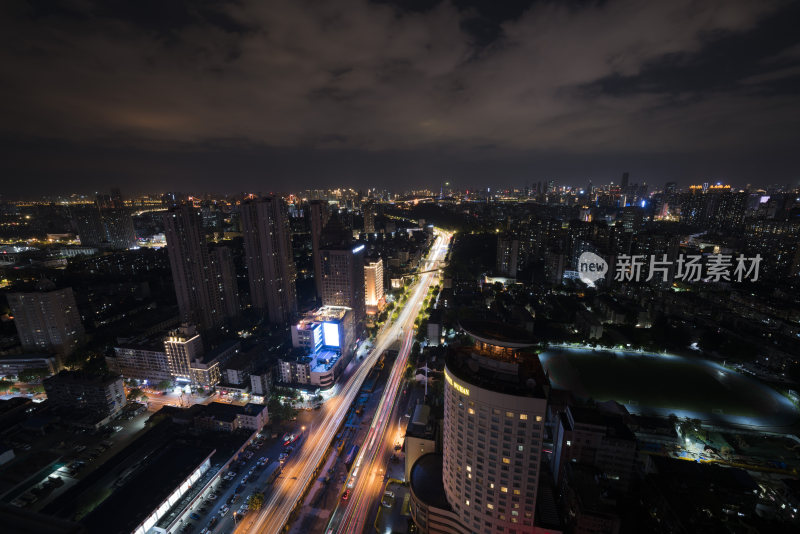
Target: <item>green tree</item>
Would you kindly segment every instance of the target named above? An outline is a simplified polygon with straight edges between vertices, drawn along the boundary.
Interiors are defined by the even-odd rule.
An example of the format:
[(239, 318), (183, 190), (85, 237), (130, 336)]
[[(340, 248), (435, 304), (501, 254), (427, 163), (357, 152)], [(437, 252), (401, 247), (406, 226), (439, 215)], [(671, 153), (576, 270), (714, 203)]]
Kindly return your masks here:
[(160, 381), (155, 387), (159, 390), (167, 390), (171, 388), (173, 384), (173, 382), (165, 379), (165, 380)]
[(282, 421), (290, 420), (297, 415), (297, 411), (291, 404), (291, 402), (282, 402), (277, 394), (273, 394), (268, 403), (268, 413), (271, 420)]
[(253, 511), (257, 511), (261, 509), (264, 503), (264, 494), (259, 492), (258, 492), (251, 495), (248, 500), (248, 509)]
[(19, 373), (18, 378), (20, 382), (28, 383), (37, 382), (49, 374), (47, 370), (43, 369), (32, 368), (30, 369), (25, 369)]
[(143, 390), (137, 387), (138, 388), (133, 388), (129, 390), (127, 396), (128, 400), (146, 402), (148, 398), (146, 394), (145, 394)]
[(5, 393), (10, 390), (14, 386), (14, 382), (12, 381), (7, 380), (3, 379), (0, 379), (0, 393)]

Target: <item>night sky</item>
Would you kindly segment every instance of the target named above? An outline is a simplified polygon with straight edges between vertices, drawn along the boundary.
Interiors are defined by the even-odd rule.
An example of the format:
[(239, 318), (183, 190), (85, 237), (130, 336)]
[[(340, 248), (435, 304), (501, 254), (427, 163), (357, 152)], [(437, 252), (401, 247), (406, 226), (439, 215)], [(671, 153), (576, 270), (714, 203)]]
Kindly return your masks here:
[(445, 179), (461, 187), (509, 187), (549, 179), (579, 185), (617, 181), (623, 171), (630, 171), (632, 183), (724, 181), (738, 185), (797, 184), (800, 179), (800, 2), (738, 1), (458, 1), (368, 2), (361, 0), (242, 0), (237, 2), (157, 0), (63, 0), (0, 3), (0, 171), (4, 198), (99, 190), (119, 185), (126, 194), (170, 190), (198, 192), (284, 191), (310, 187), (437, 187)]

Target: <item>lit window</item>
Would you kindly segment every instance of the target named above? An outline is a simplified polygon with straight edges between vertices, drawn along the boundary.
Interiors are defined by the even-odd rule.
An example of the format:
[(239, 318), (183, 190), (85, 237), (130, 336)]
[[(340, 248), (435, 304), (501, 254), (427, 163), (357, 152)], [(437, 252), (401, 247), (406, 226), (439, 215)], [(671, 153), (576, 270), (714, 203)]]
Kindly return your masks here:
[(475, 413), (474, 409), (469, 407), (468, 412), (470, 415), (474, 415)]
[(539, 422), (541, 422), (543, 418), (542, 417), (537, 415), (536, 417), (536, 421)]
[(471, 466), (466, 466), (466, 468), (467, 472), (471, 472)]
[(567, 440), (566, 443), (567, 446), (571, 446), (571, 441), (569, 440)]
[(523, 451), (524, 448), (523, 445), (518, 445), (518, 451)]
[(487, 503), (487, 508), (491, 510), (495, 509), (494, 508), (494, 505), (490, 503)]
[[(506, 464), (510, 464), (510, 460), (511, 459), (503, 457), (505, 458), (503, 458), (503, 463)], [(569, 445), (569, 442), (568, 443)]]
[(465, 505), (468, 506), (470, 505), (470, 502), (468, 498), (466, 501), (465, 499)]
[(490, 483), (489, 485), (490, 489), (494, 489), (495, 485), (494, 483)]
[(520, 495), (520, 490), (516, 489), (514, 490), (513, 491), (514, 495)]
[(506, 412), (506, 417), (511, 418), (515, 417), (514, 416), (514, 413), (509, 411)]
[(508, 488), (506, 487), (501, 487), (500, 491), (504, 493), (507, 493), (508, 492)]
[(528, 418), (527, 414), (520, 414), (520, 420), (527, 420)]

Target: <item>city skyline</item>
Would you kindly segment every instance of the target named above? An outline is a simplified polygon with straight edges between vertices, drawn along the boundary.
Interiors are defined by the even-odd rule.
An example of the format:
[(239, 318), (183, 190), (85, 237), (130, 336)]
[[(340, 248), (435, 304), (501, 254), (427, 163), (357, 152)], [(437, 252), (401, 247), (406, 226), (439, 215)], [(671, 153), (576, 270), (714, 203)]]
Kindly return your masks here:
[(743, 534), (800, 531), (800, 89), (800, 2), (789, 0), (178, 0), (28, 0), (0, 4), (0, 377), (0, 522), (6, 532), (68, 534)]
[[(0, 96), (3, 175), (10, 178), (3, 197), (24, 197), (41, 190), (98, 189), (110, 181), (137, 195), (160, 185), (170, 189), (278, 191), (290, 183), (308, 187), (389, 185), (399, 180), (419, 188), (447, 180), (467, 186), (520, 187), (529, 181), (604, 182), (627, 170), (647, 183), (722, 181), (735, 184), (797, 183), (799, 177), (793, 154), (798, 141), (798, 67), (800, 43), (791, 21), (798, 17), (798, 5), (780, 2), (675, 2), (644, 5), (625, 0), (563, 4), (525, 1), (497, 5), (468, 1), (371, 2), (350, 0), (307, 9), (287, 1), (266, 9), (255, 2), (195, 6), (174, 2), (167, 13), (142, 3), (133, 8), (115, 4), (55, 2), (33, 6), (5, 5), (3, 20), (5, 80)], [(57, 99), (48, 91), (58, 85)]]

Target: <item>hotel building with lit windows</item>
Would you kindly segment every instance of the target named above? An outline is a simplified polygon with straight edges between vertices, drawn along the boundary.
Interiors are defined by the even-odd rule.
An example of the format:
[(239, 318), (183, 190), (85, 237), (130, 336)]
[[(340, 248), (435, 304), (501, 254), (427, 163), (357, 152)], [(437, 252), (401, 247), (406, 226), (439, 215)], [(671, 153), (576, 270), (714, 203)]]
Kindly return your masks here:
[[(540, 460), (549, 385), (536, 353), (531, 350), (534, 343), (527, 332), (499, 323), (462, 321), (462, 327), (475, 343), (471, 346), (451, 349), (446, 359), (444, 393), (443, 450), (441, 457), (434, 454), (422, 456), (411, 469), (410, 481), (412, 517), (422, 532), (445, 533), (517, 534), (549, 531), (534, 524), (540, 469)], [(443, 493), (445, 499), (434, 497), (437, 492)]]

